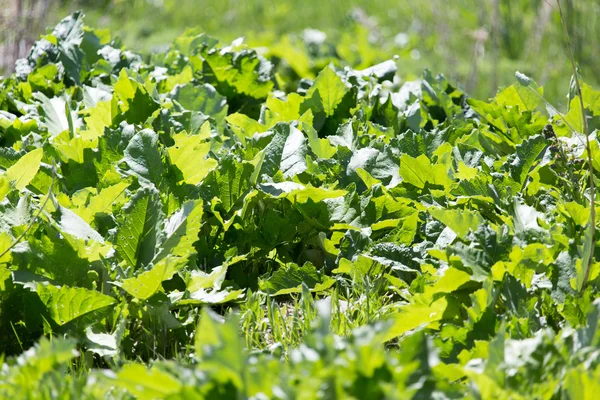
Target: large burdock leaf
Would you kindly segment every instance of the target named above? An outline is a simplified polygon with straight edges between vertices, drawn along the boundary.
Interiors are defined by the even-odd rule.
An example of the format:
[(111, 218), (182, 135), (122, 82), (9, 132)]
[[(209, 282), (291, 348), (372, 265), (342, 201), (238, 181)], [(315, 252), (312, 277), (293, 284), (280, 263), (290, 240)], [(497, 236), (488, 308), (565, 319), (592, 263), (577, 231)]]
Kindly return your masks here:
[(224, 52), (210, 51), (204, 54), (204, 61), (203, 70), (205, 78), (213, 84), (221, 94), (230, 97), (241, 94), (257, 99), (261, 99), (266, 98), (273, 88), (274, 84), (272, 64), (253, 50), (245, 50), (237, 53), (231, 52)]
[(43, 149), (39, 148), (28, 153), (22, 157), (4, 173), (4, 177), (11, 182), (17, 190), (23, 190), (33, 179), (38, 172), (43, 155)]
[(169, 279), (180, 269), (184, 266), (187, 261), (187, 259), (167, 256), (155, 265), (149, 270), (142, 273), (136, 277), (125, 279), (120, 285), (125, 291), (136, 298), (145, 300), (149, 298), (157, 292), (161, 287), (162, 282)]
[(322, 112), (328, 117), (334, 114), (336, 108), (342, 101), (349, 89), (342, 80), (330, 67), (325, 67), (319, 74), (315, 80), (313, 85), (307, 93), (303, 106), (309, 106), (315, 113)]
[(169, 279), (186, 265), (191, 256), (196, 254), (193, 244), (197, 240), (202, 223), (203, 208), (202, 201), (187, 201), (181, 209), (174, 213), (166, 224), (161, 236), (166, 238), (160, 246), (160, 250), (153, 260), (153, 267), (132, 278), (126, 279), (119, 285), (127, 292), (138, 299), (147, 299), (160, 290), (162, 282)]
[(35, 290), (43, 304), (45, 305), (50, 315), (56, 323), (62, 326), (75, 319), (91, 312), (114, 304), (116, 300), (97, 291), (93, 291), (83, 288), (63, 286), (59, 287), (48, 284), (38, 284)]
[(84, 36), (83, 13), (77, 11), (70, 16), (62, 20), (54, 29), (53, 34), (58, 40), (58, 46), (60, 50), (60, 54), (59, 58), (69, 76), (77, 85), (81, 85), (81, 69), (84, 63), (85, 54), (80, 47)]
[(89, 224), (93, 224), (96, 214), (112, 214), (113, 205), (120, 206), (126, 202), (126, 190), (130, 183), (131, 182), (123, 181), (111, 186), (105, 187), (96, 194), (91, 195), (88, 200), (87, 205), (82, 205), (74, 210), (83, 220)]
[(150, 129), (144, 129), (133, 136), (126, 148), (124, 152), (124, 157), (121, 161), (126, 163), (129, 168), (129, 173), (138, 177), (143, 181), (148, 181), (153, 183), (158, 187), (162, 181), (163, 173), (163, 168), (161, 156), (158, 147), (158, 135)]
[(283, 176), (287, 178), (292, 177), (303, 172), (307, 169), (306, 158), (307, 149), (306, 140), (303, 134), (296, 128), (284, 123), (275, 126), (275, 135), (271, 141), (264, 150), (264, 156), (260, 170), (259, 176), (265, 175), (272, 176), (279, 170), (283, 171)]
[(118, 116), (119, 120), (123, 120), (133, 124), (143, 124), (150, 115), (160, 106), (152, 97), (144, 85), (129, 76), (126, 69), (124, 67), (120, 72), (118, 81), (114, 84), (114, 90), (113, 103), (117, 104), (121, 112)]
[(359, 176), (360, 172), (357, 170), (361, 169), (369, 173), (372, 177), (385, 182), (387, 186), (394, 187), (400, 182), (399, 167), (385, 151), (380, 151), (371, 147), (367, 147), (355, 151), (353, 154), (347, 167), (347, 174), (350, 176), (356, 174)]
[(149, 186), (138, 190), (128, 203), (124, 206), (122, 212), (117, 218), (117, 235), (115, 244), (116, 251), (122, 259), (127, 261), (129, 265), (135, 268), (148, 263), (153, 259), (157, 243), (157, 236), (163, 221), (163, 215), (158, 191), (153, 187)]
[(211, 148), (211, 143), (206, 141), (201, 135), (188, 135), (185, 131), (173, 136), (175, 142), (174, 146), (168, 148), (167, 150), (172, 163), (180, 170), (183, 176), (183, 182), (193, 185), (199, 184), (206, 175), (216, 167), (218, 163), (216, 159), (206, 158)]
[(292, 263), (282, 267), (278, 270), (262, 284), (262, 289), (274, 296), (279, 295), (286, 295), (292, 293), (302, 293), (302, 285), (304, 284), (312, 291), (318, 292), (326, 289), (332, 286), (336, 281), (329, 276), (322, 276), (310, 262), (306, 262), (302, 267)]
[(195, 346), (196, 356), (203, 361), (199, 366), (205, 370), (211, 370), (220, 375), (224, 379), (229, 378), (239, 387), (243, 387), (243, 369), (246, 364), (247, 356), (244, 344), (239, 334), (239, 323), (237, 318), (232, 315), (223, 323), (222, 318), (208, 309), (204, 309), (198, 326), (196, 330), (195, 341)]
[(167, 398), (168, 396), (177, 394), (181, 388), (181, 383), (174, 377), (170, 374), (155, 367), (148, 369), (143, 364), (132, 363), (124, 366), (118, 373), (115, 380), (115, 385), (125, 389), (137, 397), (148, 399)]
[(446, 189), (450, 188), (454, 182), (447, 167), (442, 164), (431, 164), (431, 162), (427, 156), (422, 154), (415, 158), (412, 157), (407, 154), (402, 154), (400, 161), (400, 165), (399, 172), (405, 182), (409, 183), (416, 187), (423, 189), (426, 183), (443, 186)]
[(397, 314), (392, 317), (393, 323), (384, 339), (387, 341), (402, 335), (409, 331), (420, 327), (424, 327), (432, 323), (442, 319), (448, 305), (448, 301), (445, 297), (441, 297), (430, 303), (428, 302), (414, 303), (403, 306)]
[(195, 86), (190, 84), (182, 85), (177, 85), (170, 94), (170, 97), (182, 105), (185, 109), (193, 111), (199, 111), (214, 118), (218, 123), (222, 123), (227, 113), (227, 105), (226, 98), (218, 93), (212, 85), (207, 83), (201, 86)]
[(506, 166), (509, 171), (512, 178), (518, 183), (523, 184), (529, 174), (531, 169), (536, 162), (543, 157), (544, 151), (551, 143), (542, 135), (535, 135), (524, 141), (519, 145), (517, 145), (515, 153), (508, 158)]
[[(42, 126), (45, 126), (52, 137), (55, 137), (64, 131), (68, 130), (72, 131), (81, 124), (76, 112), (71, 111), (68, 106), (68, 101), (61, 97), (54, 97), (50, 99), (40, 92), (36, 92), (33, 97), (40, 102), (40, 114), (43, 118), (42, 122)], [(70, 124), (74, 124), (71, 128)]]
[(165, 239), (160, 246), (161, 250), (155, 259), (160, 259), (168, 255), (187, 258), (193, 254), (195, 254), (195, 250), (193, 246), (194, 242), (198, 240), (198, 235), (203, 222), (202, 220), (203, 214), (203, 204), (201, 200), (185, 202), (182, 207), (169, 218), (165, 225), (163, 232)]
[(104, 244), (104, 238), (96, 231), (84, 220), (74, 212), (62, 206), (58, 205), (58, 210), (59, 218), (58, 222), (62, 231), (84, 240), (93, 240)]
[(482, 217), (478, 212), (469, 210), (452, 209), (430, 208), (428, 211), (433, 217), (441, 222), (454, 231), (457, 235), (463, 239), (465, 239), (470, 230), (475, 231), (483, 221)]

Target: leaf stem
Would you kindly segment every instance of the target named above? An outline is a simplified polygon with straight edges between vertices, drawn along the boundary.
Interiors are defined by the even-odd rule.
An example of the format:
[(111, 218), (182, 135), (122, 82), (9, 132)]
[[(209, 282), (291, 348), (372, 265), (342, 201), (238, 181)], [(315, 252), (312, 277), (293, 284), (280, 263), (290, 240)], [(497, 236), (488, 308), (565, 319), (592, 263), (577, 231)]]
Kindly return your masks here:
[(18, 244), (22, 240), (32, 227), (34, 223), (44, 210), (47, 203), (50, 198), (55, 180), (56, 173), (55, 172), (55, 166), (53, 160), (52, 169), (52, 178), (48, 193), (42, 205), (34, 217), (23, 232), (19, 235), (11, 245), (0, 254), (0, 259)]
[(590, 233), (590, 253), (582, 284), (581, 293), (586, 289), (589, 279), (590, 273), (594, 258), (595, 242), (595, 226), (596, 222), (595, 209), (595, 187), (593, 166), (590, 143), (588, 133), (588, 126), (585, 114), (585, 107), (583, 101), (582, 91), (575, 62), (571, 43), (560, 0), (557, 0), (558, 9), (569, 53), (571, 64), (573, 71), (576, 88), (580, 101), (581, 112), (582, 116), (583, 128), (586, 141), (586, 147), (590, 179), (590, 219), (589, 223)]

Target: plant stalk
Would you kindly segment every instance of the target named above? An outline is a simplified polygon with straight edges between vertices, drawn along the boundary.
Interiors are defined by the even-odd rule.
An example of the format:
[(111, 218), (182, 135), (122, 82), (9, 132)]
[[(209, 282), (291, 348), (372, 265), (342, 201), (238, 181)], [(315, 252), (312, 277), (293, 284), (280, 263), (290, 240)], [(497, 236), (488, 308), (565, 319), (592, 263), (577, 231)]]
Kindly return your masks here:
[(582, 125), (586, 141), (585, 140), (587, 154), (590, 179), (590, 230), (590, 253), (584, 275), (581, 292), (585, 290), (588, 284), (590, 273), (594, 258), (595, 242), (595, 226), (596, 222), (595, 207), (595, 189), (593, 165), (590, 142), (588, 134), (588, 127), (583, 100), (581, 85), (579, 79), (575, 62), (571, 43), (560, 0), (557, 0), (558, 9), (568, 49), (578, 97), (579, 97), (582, 116)]

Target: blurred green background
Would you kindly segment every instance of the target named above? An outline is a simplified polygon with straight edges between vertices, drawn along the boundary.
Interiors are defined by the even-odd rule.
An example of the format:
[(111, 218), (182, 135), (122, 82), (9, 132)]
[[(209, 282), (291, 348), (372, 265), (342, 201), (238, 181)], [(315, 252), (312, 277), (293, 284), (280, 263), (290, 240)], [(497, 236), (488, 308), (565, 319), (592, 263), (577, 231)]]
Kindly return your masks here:
[[(471, 95), (482, 98), (491, 97), (498, 88), (513, 83), (515, 70), (524, 72), (544, 86), (546, 97), (558, 106), (564, 106), (572, 72), (555, 0), (235, 0), (3, 0), (9, 4), (0, 16), (0, 55), (5, 70), (10, 70), (14, 58), (24, 56), (31, 43), (49, 26), (54, 26), (62, 17), (80, 8), (87, 14), (86, 25), (98, 28), (109, 28), (114, 36), (120, 36), (127, 48), (146, 53), (165, 47), (188, 27), (196, 27), (226, 42), (241, 36), (253, 47), (269, 46), (290, 53), (302, 42), (323, 39), (321, 35), (306, 28), (318, 29), (326, 34), (326, 42), (339, 57), (353, 67), (361, 68), (399, 55), (400, 78), (409, 79), (420, 75), (426, 66), (435, 73), (443, 73)], [(585, 81), (597, 87), (600, 80), (598, 72), (600, 28), (597, 17), (600, 13), (600, 0), (562, 0), (576, 58)]]

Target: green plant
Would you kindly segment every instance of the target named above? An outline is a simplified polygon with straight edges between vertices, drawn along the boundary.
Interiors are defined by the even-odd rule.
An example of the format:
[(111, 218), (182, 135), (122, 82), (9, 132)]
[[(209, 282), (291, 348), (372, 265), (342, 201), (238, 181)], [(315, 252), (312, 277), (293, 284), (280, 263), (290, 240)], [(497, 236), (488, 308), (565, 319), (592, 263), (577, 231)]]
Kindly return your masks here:
[(105, 32), (85, 27), (81, 13), (74, 13), (38, 42), (14, 74), (0, 82), (0, 340), (5, 363), (0, 373), (0, 397), (63, 398), (583, 398), (595, 395), (600, 374), (597, 330), (600, 305), (597, 294), (599, 266), (590, 210), (596, 202), (581, 195), (600, 171), (600, 149), (596, 135), (581, 138), (583, 120), (596, 133), (600, 115), (600, 93), (583, 82), (567, 113), (546, 114), (544, 90), (523, 74), (487, 102), (471, 98), (440, 75), (426, 71), (418, 81), (398, 81), (399, 60), (390, 59), (366, 69), (336, 68), (336, 55), (302, 50), (312, 67), (323, 64), (311, 80), (303, 79), (274, 51), (263, 56), (238, 41), (225, 45), (201, 32), (189, 31), (176, 39), (169, 49), (146, 59), (124, 49)]

